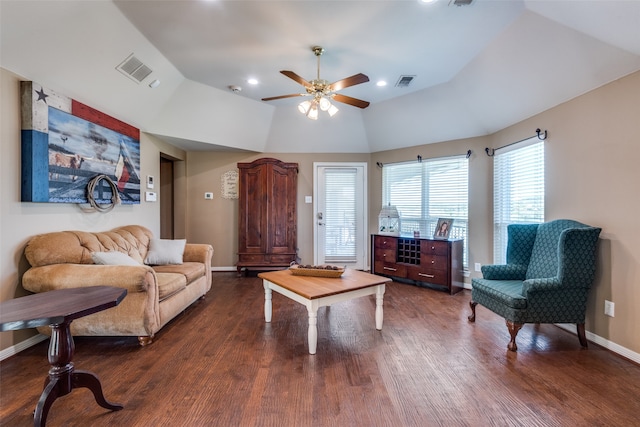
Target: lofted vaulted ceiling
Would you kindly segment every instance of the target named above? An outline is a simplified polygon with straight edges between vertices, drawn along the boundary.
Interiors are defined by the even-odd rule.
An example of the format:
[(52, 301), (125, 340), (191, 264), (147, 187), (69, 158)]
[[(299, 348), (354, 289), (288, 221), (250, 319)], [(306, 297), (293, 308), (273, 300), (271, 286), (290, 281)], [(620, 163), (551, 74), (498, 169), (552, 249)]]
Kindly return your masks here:
[[(372, 152), (490, 134), (621, 77), (640, 69), (640, 1), (594, 0), (475, 0), (468, 6), (455, 6), (452, 0), (439, 0), (429, 5), (417, 0), (373, 1), (213, 1), (195, 0), (97, 1), (23, 2), (2, 0), (3, 67), (68, 91), (79, 91), (94, 106), (105, 109), (155, 135), (188, 150), (240, 149), (274, 152)], [(327, 50), (321, 58), (321, 77), (331, 82), (360, 72), (369, 76), (371, 82), (345, 89), (340, 93), (372, 102), (365, 110), (338, 103), (340, 111), (333, 119), (323, 113), (315, 123), (297, 112), (298, 97), (263, 103), (260, 98), (300, 92), (301, 86), (278, 72), (290, 69), (309, 81), (316, 77), (316, 59), (310, 49), (318, 44)], [(113, 69), (131, 53), (154, 69), (148, 80), (160, 79), (161, 85), (154, 90), (147, 87), (148, 82), (127, 91), (131, 83)], [(67, 73), (44, 72), (35, 58), (24, 59), (30, 54), (46, 58), (63, 58)], [(56, 42), (29, 34), (24, 25), (63, 33)], [(90, 74), (109, 82), (109, 89), (92, 87)], [(408, 87), (395, 87), (400, 76), (415, 76)], [(121, 104), (104, 96), (121, 93)], [(240, 92), (230, 92), (231, 85), (243, 88)], [(377, 80), (386, 80), (387, 86), (377, 87)], [(250, 77), (259, 80), (257, 85), (248, 84)], [(40, 51), (42, 43), (47, 44), (47, 54)]]

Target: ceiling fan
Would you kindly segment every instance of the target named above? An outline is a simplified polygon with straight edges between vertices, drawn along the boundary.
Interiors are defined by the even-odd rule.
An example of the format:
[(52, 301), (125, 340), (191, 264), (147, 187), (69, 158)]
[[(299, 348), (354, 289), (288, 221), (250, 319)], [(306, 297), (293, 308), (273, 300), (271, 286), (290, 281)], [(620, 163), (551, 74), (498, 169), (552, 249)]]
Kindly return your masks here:
[(317, 58), (317, 78), (309, 82), (294, 72), (285, 70), (279, 71), (284, 75), (297, 82), (305, 88), (306, 93), (298, 93), (265, 98), (262, 98), (263, 101), (268, 101), (286, 98), (302, 96), (312, 96), (313, 100), (302, 102), (297, 108), (310, 119), (317, 120), (318, 108), (323, 111), (327, 111), (331, 117), (339, 110), (329, 101), (332, 100), (361, 108), (365, 108), (369, 106), (369, 102), (337, 93), (336, 92), (342, 89), (370, 81), (368, 77), (361, 73), (330, 83), (326, 80), (320, 78), (320, 56), (324, 53), (324, 49), (319, 46), (315, 46), (311, 49)]

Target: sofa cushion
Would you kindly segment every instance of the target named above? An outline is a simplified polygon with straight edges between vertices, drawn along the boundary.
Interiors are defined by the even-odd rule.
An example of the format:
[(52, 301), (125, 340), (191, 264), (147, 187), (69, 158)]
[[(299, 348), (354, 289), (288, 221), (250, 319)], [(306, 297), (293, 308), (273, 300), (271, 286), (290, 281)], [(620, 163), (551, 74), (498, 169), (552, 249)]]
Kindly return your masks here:
[(128, 255), (118, 251), (110, 251), (106, 252), (92, 252), (91, 255), (92, 259), (95, 264), (104, 265), (130, 265), (137, 266), (141, 265), (140, 263)]
[(145, 259), (145, 264), (152, 265), (160, 265), (183, 264), (183, 256), (186, 243), (186, 239), (158, 239), (152, 238), (149, 245), (149, 250)]
[(170, 297), (176, 293), (186, 288), (186, 279), (184, 275), (176, 273), (156, 273), (158, 283), (159, 301), (161, 302), (165, 299)]
[(191, 283), (200, 277), (205, 276), (205, 266), (203, 263), (195, 262), (185, 262), (180, 265), (169, 265), (153, 266), (152, 268), (158, 273), (174, 273), (181, 274), (186, 278), (187, 286)]

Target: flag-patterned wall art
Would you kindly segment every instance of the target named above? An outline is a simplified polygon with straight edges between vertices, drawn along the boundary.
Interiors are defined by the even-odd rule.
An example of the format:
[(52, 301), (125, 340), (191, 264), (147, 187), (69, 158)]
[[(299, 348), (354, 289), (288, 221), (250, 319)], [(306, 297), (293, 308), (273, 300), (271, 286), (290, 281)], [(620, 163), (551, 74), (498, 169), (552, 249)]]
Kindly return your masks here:
[[(21, 84), (22, 143), (22, 180), (21, 195), (24, 202), (87, 203), (87, 185), (91, 179), (99, 175), (105, 175), (116, 183), (122, 204), (140, 204), (140, 130), (74, 100), (56, 93), (34, 82), (24, 80)], [(94, 191), (93, 197), (97, 203), (111, 203), (111, 187), (103, 179)]]

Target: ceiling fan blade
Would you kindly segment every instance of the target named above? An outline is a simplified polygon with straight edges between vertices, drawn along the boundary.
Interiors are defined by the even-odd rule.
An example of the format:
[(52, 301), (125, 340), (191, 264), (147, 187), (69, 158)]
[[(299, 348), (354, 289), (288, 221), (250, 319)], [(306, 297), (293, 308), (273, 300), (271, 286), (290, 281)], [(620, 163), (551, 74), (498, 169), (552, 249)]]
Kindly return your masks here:
[(352, 86), (363, 83), (368, 82), (369, 80), (368, 76), (361, 73), (354, 75), (341, 80), (335, 82), (329, 85), (328, 88), (331, 91), (338, 91), (344, 88)]
[(262, 101), (268, 101), (280, 99), (295, 97), (302, 96), (306, 96), (309, 94), (289, 94), (287, 95), (276, 96), (274, 97), (262, 98)]
[(311, 84), (303, 78), (299, 76), (299, 75), (292, 71), (281, 70), (281, 74), (282, 74), (297, 82), (302, 85), (306, 88), (311, 86)]
[(365, 101), (351, 97), (339, 94), (334, 94), (331, 96), (333, 100), (343, 103), (358, 107), (363, 109), (368, 107), (371, 104), (367, 101)]

